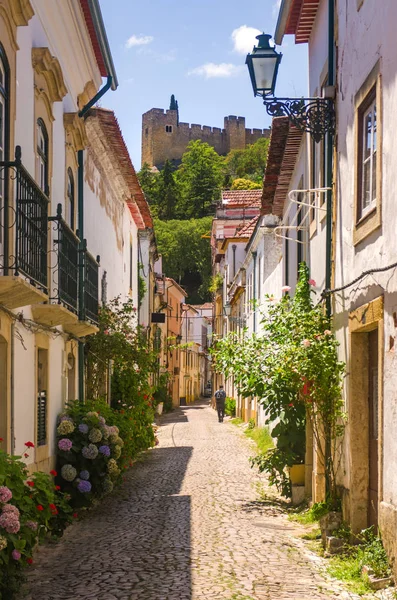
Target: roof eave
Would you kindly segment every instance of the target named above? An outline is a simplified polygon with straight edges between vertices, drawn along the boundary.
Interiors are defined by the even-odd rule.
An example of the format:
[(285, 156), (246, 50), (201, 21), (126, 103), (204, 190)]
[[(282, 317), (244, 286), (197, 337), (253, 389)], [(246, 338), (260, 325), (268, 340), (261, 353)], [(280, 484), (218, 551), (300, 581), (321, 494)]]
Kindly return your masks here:
[(97, 38), (105, 64), (108, 76), (112, 76), (111, 90), (116, 90), (118, 86), (118, 81), (109, 45), (105, 27), (99, 3), (99, 0), (88, 0), (88, 5), (91, 15)]
[(282, 0), (280, 8), (277, 22), (274, 36), (274, 40), (277, 45), (281, 45), (284, 37), (287, 25), (289, 15), (293, 0)]

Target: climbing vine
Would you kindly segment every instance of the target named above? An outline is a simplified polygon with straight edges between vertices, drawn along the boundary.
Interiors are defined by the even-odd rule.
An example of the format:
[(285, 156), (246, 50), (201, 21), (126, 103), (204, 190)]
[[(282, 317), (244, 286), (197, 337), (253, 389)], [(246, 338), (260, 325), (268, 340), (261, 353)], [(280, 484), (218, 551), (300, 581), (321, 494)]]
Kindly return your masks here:
[(215, 369), (229, 377), (233, 372), (234, 381), (243, 397), (255, 396), (264, 407), (268, 423), (277, 446), (252, 460), (260, 469), (269, 472), (271, 481), (287, 496), (290, 492), (290, 484), (284, 468), (298, 462), (304, 462), (305, 442), (305, 422), (309, 420), (313, 433), (317, 452), (325, 470), (328, 495), (334, 500), (337, 494), (336, 478), (339, 456), (338, 447), (343, 435), (345, 420), (342, 395), (342, 382), (346, 366), (338, 360), (338, 343), (330, 328), (331, 324), (321, 305), (314, 306), (311, 297), (311, 286), (314, 282), (309, 279), (309, 270), (305, 263), (301, 263), (295, 295), (291, 298), (288, 291), (278, 303), (271, 297), (267, 297), (267, 309), (261, 321), (262, 329), (261, 334), (240, 338), (232, 335), (215, 343), (213, 350)]

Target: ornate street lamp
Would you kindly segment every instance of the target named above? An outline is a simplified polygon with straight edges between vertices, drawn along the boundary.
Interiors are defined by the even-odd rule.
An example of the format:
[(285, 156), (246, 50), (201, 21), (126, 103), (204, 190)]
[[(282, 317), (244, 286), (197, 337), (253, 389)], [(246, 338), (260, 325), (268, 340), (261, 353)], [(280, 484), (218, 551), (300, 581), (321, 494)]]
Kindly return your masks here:
[(259, 46), (254, 46), (252, 53), (248, 54), (246, 60), (255, 96), (261, 96), (268, 114), (273, 117), (287, 116), (296, 127), (309, 133), (317, 143), (328, 133), (334, 135), (335, 131), (334, 87), (330, 86), (324, 88), (324, 98), (274, 98), (274, 92), (278, 70), (282, 55), (276, 51), (274, 47), (270, 45), (271, 36), (263, 33), (257, 36)]
[(232, 306), (230, 303), (226, 303), (223, 308), (224, 314), (226, 317), (230, 317), (231, 316)]

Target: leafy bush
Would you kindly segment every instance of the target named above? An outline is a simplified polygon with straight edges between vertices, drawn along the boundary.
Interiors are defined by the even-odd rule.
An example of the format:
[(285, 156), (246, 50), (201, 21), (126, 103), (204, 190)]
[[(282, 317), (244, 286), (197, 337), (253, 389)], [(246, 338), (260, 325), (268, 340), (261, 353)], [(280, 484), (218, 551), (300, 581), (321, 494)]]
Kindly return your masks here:
[(225, 401), (225, 414), (231, 417), (235, 417), (236, 415), (236, 402), (235, 398), (227, 397)]
[[(72, 510), (67, 501), (67, 497), (54, 484), (53, 478), (57, 474), (53, 470), (50, 475), (40, 472), (29, 475), (26, 465), (19, 456), (11, 456), (0, 449), (0, 599), (9, 600), (14, 597), (24, 579), (24, 568), (33, 562), (32, 555), (34, 547), (47, 535), (59, 537), (72, 519)], [(28, 457), (28, 448), (33, 447), (32, 442), (27, 442), (27, 450), (24, 457)]]
[(58, 436), (58, 481), (63, 490), (70, 494), (70, 502), (75, 507), (89, 506), (95, 498), (100, 498), (113, 490), (114, 485), (120, 482), (122, 471), (128, 466), (139, 451), (154, 445), (154, 434), (152, 426), (146, 428), (144, 423), (135, 420), (127, 410), (114, 410), (103, 401), (88, 402), (83, 404), (76, 401), (69, 404), (65, 414), (60, 416), (57, 430)]
[(256, 425), (255, 420), (254, 418), (250, 418), (248, 422), (248, 430), (252, 430), (254, 429)]
[(359, 540), (363, 542), (363, 546), (359, 546), (359, 556), (361, 564), (361, 567), (366, 566), (370, 567), (373, 571), (375, 576), (379, 578), (387, 577), (391, 575), (391, 570), (387, 554), (385, 550), (380, 536), (375, 535), (373, 526), (364, 530), (363, 530), (359, 536)]

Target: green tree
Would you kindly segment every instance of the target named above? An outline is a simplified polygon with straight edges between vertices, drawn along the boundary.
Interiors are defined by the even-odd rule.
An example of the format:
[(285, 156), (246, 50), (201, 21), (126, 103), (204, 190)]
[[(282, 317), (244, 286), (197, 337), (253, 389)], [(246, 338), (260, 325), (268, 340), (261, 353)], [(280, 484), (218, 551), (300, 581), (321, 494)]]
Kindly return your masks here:
[(263, 184), (257, 183), (249, 179), (243, 178), (238, 178), (233, 181), (233, 182), (230, 189), (235, 190), (242, 190), (261, 189)]
[(261, 138), (251, 145), (242, 150), (233, 150), (224, 158), (225, 174), (225, 186), (230, 185), (230, 181), (239, 178), (245, 178), (262, 185), (268, 154), (269, 139), (265, 138)]
[(163, 259), (163, 269), (166, 274), (173, 278), (185, 288), (189, 295), (189, 301), (193, 303), (209, 300), (208, 287), (211, 275), (211, 253), (209, 239), (202, 236), (207, 236), (211, 230), (212, 216), (199, 219), (162, 221), (155, 218), (155, 230), (158, 250)]
[(172, 219), (176, 217), (175, 210), (180, 198), (179, 185), (175, 179), (171, 163), (167, 159), (158, 179), (157, 194), (157, 214), (158, 218), (166, 220)]
[(201, 218), (214, 212), (213, 205), (219, 200), (220, 196), (223, 179), (223, 160), (210, 145), (199, 140), (189, 142), (186, 152), (183, 155), (181, 164), (177, 172), (177, 179), (181, 187), (181, 201), (179, 205), (179, 216), (182, 218)]
[(141, 169), (137, 174), (138, 179), (147, 200), (150, 205), (153, 206), (157, 205), (158, 199), (159, 173), (155, 171), (150, 167), (148, 163), (144, 163)]

